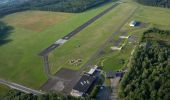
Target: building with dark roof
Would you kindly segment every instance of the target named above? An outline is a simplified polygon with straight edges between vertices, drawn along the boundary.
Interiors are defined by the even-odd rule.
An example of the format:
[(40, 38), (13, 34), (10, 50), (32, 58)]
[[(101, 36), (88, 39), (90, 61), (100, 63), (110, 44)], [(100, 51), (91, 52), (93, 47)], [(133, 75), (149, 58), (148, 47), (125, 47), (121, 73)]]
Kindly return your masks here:
[(115, 76), (115, 72), (111, 71), (110, 70), (107, 74), (106, 72), (106, 77), (109, 78), (114, 78)]
[(116, 77), (123, 77), (123, 74), (125, 73), (121, 72), (116, 72)]
[(95, 77), (88, 74), (84, 74), (81, 78), (73, 88), (71, 92), (72, 97), (73, 96), (76, 96), (77, 97), (86, 95), (93, 86), (94, 80), (95, 82)]

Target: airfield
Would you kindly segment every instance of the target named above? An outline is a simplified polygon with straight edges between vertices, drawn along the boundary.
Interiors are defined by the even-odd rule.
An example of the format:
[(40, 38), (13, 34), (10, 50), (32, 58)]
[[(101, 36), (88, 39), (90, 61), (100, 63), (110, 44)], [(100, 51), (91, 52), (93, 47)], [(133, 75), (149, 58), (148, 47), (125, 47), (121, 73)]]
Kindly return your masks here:
[[(95, 8), (89, 10), (82, 13), (65, 13), (59, 12), (37, 11), (28, 11), (20, 12), (8, 15), (0, 20), (4, 22), (14, 28), (7, 39), (11, 41), (0, 45), (0, 78), (14, 82), (33, 88), (40, 90), (40, 89), (47, 90), (56, 90), (61, 91), (68, 92), (74, 84), (79, 78), (83, 72), (89, 69), (94, 65), (98, 65), (102, 67), (105, 72), (112, 70), (120, 70), (125, 68), (134, 49), (140, 38), (142, 32), (150, 27), (157, 27), (161, 28), (166, 29), (170, 28), (170, 20), (166, 20), (170, 17), (170, 13), (169, 9), (163, 8), (149, 7), (141, 5), (135, 3), (130, 0), (124, 0), (124, 2), (117, 5), (104, 15), (80, 31), (78, 32), (67, 41), (56, 49), (51, 50), (47, 53), (45, 53), (46, 60), (48, 60), (48, 69), (52, 77), (49, 77), (46, 72), (43, 56), (45, 55), (40, 55), (40, 53), (58, 40), (62, 38), (72, 31), (103, 11), (112, 6), (113, 6), (114, 2), (111, 2)], [(142, 22), (142, 25), (138, 27), (130, 27), (129, 24), (132, 20), (136, 20)], [(122, 36), (132, 36), (133, 39), (119, 38)], [(115, 50), (115, 48), (120, 48), (122, 49)], [(73, 83), (68, 85), (68, 82)], [(67, 87), (70, 88), (63, 89)]]

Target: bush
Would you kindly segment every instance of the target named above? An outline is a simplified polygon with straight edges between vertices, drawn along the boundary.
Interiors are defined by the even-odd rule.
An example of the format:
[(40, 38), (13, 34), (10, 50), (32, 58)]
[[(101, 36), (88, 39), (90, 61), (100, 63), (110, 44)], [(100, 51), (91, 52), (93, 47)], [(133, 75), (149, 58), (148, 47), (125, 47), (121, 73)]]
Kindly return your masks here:
[(96, 85), (93, 89), (91, 93), (90, 94), (90, 98), (95, 98), (97, 95), (100, 89), (100, 86), (98, 85)]

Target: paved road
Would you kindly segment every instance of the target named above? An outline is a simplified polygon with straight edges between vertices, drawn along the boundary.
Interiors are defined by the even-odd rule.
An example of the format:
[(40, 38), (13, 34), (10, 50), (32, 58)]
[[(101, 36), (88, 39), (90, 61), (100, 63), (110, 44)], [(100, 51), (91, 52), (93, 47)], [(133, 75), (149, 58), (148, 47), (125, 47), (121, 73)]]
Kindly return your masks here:
[(43, 60), (45, 68), (45, 73), (49, 79), (55, 79), (59, 81), (69, 82), (71, 80), (68, 80), (55, 76), (52, 75), (50, 69), (49, 65), (48, 56), (43, 56)]
[(35, 95), (41, 95), (46, 93), (36, 90), (23, 86), (22, 85), (11, 82), (1, 79), (0, 80), (0, 84), (2, 84), (8, 86), (13, 89), (19, 90), (25, 93), (31, 93)]
[[(119, 4), (120, 3), (115, 2), (117, 3), (115, 3), (110, 7), (105, 10), (92, 18), (86, 22), (82, 25), (77, 28), (62, 38), (62, 39), (67, 40), (68, 40), (72, 37), (78, 33), (82, 30), (84, 29), (91, 24), (104, 15)], [(49, 55), (47, 54), (49, 53), (56, 48), (57, 48), (61, 45), (59, 44), (55, 44), (55, 43), (49, 46), (49, 47), (45, 49), (41, 52), (38, 54), (41, 56)]]

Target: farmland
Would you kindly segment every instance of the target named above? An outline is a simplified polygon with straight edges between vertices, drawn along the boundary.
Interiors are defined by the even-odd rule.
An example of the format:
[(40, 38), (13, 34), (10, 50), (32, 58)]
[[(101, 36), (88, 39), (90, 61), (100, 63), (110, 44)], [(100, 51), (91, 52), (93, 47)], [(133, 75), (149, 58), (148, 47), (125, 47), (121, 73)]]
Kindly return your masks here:
[[(1, 54), (0, 59), (0, 66), (4, 66), (0, 68), (0, 76), (1, 78), (11, 80), (11, 81), (26, 85), (27, 86), (35, 88), (39, 88), (47, 79), (44, 73), (43, 65), (41, 57), (38, 56), (38, 53), (55, 41), (82, 24), (83, 23), (108, 7), (113, 3), (108, 3), (100, 7), (89, 10), (85, 12), (76, 14), (64, 13), (60, 13), (33, 11), (20, 12), (9, 15), (1, 19), (3, 22), (13, 27), (13, 29), (8, 38), (11, 41), (0, 46), (0, 50)], [(38, 16), (42, 18), (35, 17), (37, 16)], [(44, 28), (40, 28), (39, 25), (42, 27)]]

